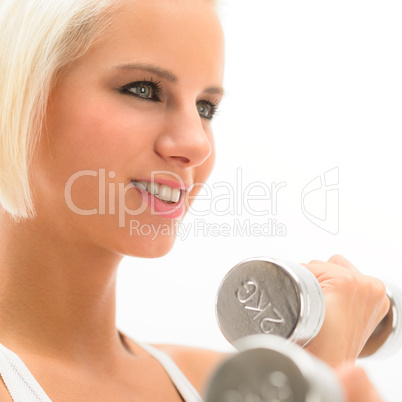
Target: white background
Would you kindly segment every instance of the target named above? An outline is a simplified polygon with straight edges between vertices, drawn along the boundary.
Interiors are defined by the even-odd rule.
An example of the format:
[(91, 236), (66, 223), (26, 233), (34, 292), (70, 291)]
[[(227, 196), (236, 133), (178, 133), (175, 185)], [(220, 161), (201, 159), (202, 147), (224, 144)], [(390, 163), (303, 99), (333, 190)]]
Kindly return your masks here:
[[(214, 302), (219, 283), (228, 270), (243, 259), (261, 255), (303, 262), (313, 259), (327, 259), (334, 253), (343, 254), (365, 273), (393, 281), (402, 287), (402, 193), (401, 189), (402, 79), (402, 7), (400, 1), (314, 1), (229, 0), (221, 10), (227, 45), (225, 89), (227, 93), (220, 112), (214, 123), (218, 162), (208, 184), (217, 186), (215, 196), (221, 194), (221, 182), (230, 183), (238, 195), (252, 182), (286, 183), (277, 195), (277, 210), (274, 216), (272, 200), (255, 201), (249, 205), (258, 210), (269, 209), (269, 215), (257, 216), (236, 210), (233, 215), (188, 216), (183, 224), (192, 231), (187, 238), (179, 237), (172, 252), (162, 259), (150, 260), (126, 258), (121, 265), (118, 282), (117, 325), (135, 339), (149, 342), (185, 344), (227, 351), (233, 350), (221, 334), (215, 321)], [(331, 169), (339, 169), (338, 192), (327, 193), (329, 203), (339, 193), (339, 211), (330, 203), (326, 222), (334, 227), (339, 215), (339, 231), (335, 235), (318, 227), (303, 216), (301, 199), (302, 191), (308, 183)], [(402, 356), (402, 352), (384, 361), (362, 362), (386, 401), (401, 402)], [(204, 225), (229, 223), (231, 227), (246, 220), (261, 225), (270, 219), (286, 228), (286, 236), (273, 233), (262, 236), (219, 233), (202, 233), (194, 224), (202, 218)], [(314, 215), (324, 217), (325, 193), (324, 189), (305, 199), (304, 207)], [(195, 205), (198, 211), (206, 210), (208, 202), (202, 201)], [(241, 172), (243, 189), (235, 177)]]

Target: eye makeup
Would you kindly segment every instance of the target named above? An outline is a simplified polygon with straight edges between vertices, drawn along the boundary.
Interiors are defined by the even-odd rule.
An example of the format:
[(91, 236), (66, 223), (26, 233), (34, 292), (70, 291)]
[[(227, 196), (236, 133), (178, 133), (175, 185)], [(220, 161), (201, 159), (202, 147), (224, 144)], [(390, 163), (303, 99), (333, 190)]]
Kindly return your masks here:
[(160, 82), (155, 82), (151, 79), (152, 80), (144, 80), (139, 81), (135, 81), (125, 85), (118, 89), (120, 93), (129, 95), (137, 97), (141, 99), (147, 100), (155, 102), (161, 102), (160, 95), (162, 88)]
[(202, 118), (204, 118), (210, 120), (214, 117), (218, 109), (219, 102), (215, 100), (209, 100), (211, 101), (203, 100), (202, 100), (197, 102), (197, 106), (198, 112)]
[[(161, 94), (164, 90), (160, 81), (155, 81), (151, 78), (147, 79), (134, 81), (117, 89), (121, 94), (128, 95), (144, 100), (154, 102), (162, 102)], [(201, 118), (209, 120), (212, 120), (218, 109), (219, 101), (216, 99), (212, 98), (210, 99), (206, 99), (198, 100), (196, 103), (197, 110)]]

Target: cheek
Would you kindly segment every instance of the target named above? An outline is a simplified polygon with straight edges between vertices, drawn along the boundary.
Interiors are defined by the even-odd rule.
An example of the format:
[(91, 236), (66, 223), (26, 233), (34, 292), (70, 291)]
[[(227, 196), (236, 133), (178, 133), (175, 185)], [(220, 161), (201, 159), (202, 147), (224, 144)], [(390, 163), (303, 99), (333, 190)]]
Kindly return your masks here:
[(49, 152), (53, 158), (58, 160), (58, 166), (64, 165), (69, 175), (80, 169), (114, 169), (118, 174), (134, 160), (142, 159), (142, 155), (152, 148), (152, 143), (157, 122), (146, 114), (137, 112), (114, 101), (101, 101), (90, 97), (81, 99), (79, 103), (59, 101), (50, 111), (48, 118), (48, 134)]
[(73, 99), (66, 92), (66, 96), (54, 99), (47, 111), (46, 120), (46, 129), (41, 137), (39, 157), (35, 162), (35, 168), (33, 172), (37, 197), (43, 205), (51, 200), (55, 204), (62, 205), (65, 196), (64, 193), (66, 184), (70, 178), (80, 172), (90, 171), (98, 175), (84, 175), (74, 182), (72, 189), (72, 197), (82, 209), (91, 209), (96, 207), (99, 193), (98, 180), (100, 169), (104, 169), (107, 175), (112, 171), (116, 173), (115, 182), (126, 183), (139, 166), (146, 163), (147, 150), (153, 149), (152, 144), (153, 138), (152, 133), (157, 128), (147, 123), (151, 120), (155, 126), (155, 119), (151, 119), (145, 114), (133, 113), (132, 108), (124, 107), (113, 100), (100, 101), (101, 96), (82, 95), (77, 103), (68, 100)]

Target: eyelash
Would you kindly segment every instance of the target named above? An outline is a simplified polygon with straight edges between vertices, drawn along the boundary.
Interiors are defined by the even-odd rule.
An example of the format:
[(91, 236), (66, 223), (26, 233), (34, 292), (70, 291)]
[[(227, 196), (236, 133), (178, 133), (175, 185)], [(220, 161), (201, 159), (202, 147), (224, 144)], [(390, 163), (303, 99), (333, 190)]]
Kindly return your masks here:
[[(160, 95), (162, 88), (160, 81), (146, 80), (132, 82), (123, 86), (124, 87), (119, 88), (119, 93), (130, 95), (135, 97), (146, 101), (157, 102), (161, 102)], [(212, 120), (216, 113), (217, 113), (219, 102), (215, 100), (202, 100), (197, 102), (197, 109), (199, 105), (207, 105), (210, 109), (210, 116), (200, 116), (208, 120)], [(152, 90), (152, 97), (143, 97), (139, 95), (132, 91), (132, 89), (140, 87), (141, 85), (145, 86), (149, 86)]]
[(212, 120), (212, 118), (216, 115), (218, 110), (219, 102), (215, 100), (209, 100), (211, 101), (205, 100), (204, 100), (197, 102), (197, 108), (198, 106), (199, 105), (206, 105), (210, 107), (210, 116), (200, 116), (208, 120)]
[[(127, 94), (138, 98), (154, 102), (160, 102), (160, 98), (159, 96), (162, 90), (162, 87), (160, 82), (159, 81), (155, 82), (151, 80), (145, 80), (145, 79), (141, 81), (136, 81), (128, 84), (121, 87), (119, 91), (123, 94)], [(135, 93), (130, 90), (131, 89), (142, 86), (140, 85), (147, 86), (148, 86), (152, 88), (153, 96), (152, 98), (148, 98), (142, 97)]]

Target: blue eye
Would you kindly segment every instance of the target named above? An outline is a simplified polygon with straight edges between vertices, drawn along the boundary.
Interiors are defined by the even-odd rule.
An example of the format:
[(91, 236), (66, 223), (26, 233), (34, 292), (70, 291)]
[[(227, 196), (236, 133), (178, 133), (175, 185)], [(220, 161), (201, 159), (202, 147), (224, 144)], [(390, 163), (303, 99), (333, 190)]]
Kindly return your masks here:
[(160, 101), (159, 94), (161, 90), (159, 83), (148, 81), (137, 81), (124, 86), (120, 89), (121, 93), (129, 94), (142, 99), (156, 102)]
[(207, 119), (212, 119), (217, 109), (217, 105), (212, 103), (213, 102), (205, 101), (201, 101), (197, 103), (197, 109), (200, 116)]

